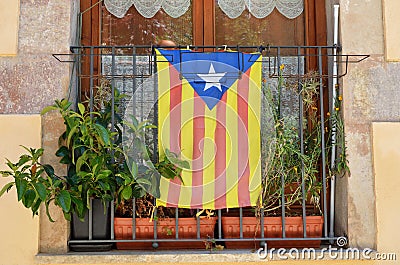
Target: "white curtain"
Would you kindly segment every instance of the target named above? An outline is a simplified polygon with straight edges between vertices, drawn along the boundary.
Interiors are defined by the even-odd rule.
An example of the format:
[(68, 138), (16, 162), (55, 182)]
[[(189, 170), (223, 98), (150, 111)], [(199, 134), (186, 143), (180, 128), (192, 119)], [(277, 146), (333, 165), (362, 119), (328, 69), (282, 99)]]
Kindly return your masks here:
[[(303, 12), (304, 7), (303, 0), (218, 0), (218, 4), (222, 11), (230, 18), (236, 18), (241, 15), (243, 11), (247, 8), (252, 15), (258, 18), (263, 18), (267, 16), (276, 8), (281, 14), (290, 19), (296, 18), (298, 16)], [(143, 17), (150, 18), (154, 16), (161, 8), (170, 16), (176, 18), (181, 16), (190, 8), (190, 0), (104, 0), (105, 5), (109, 12), (117, 17), (122, 18), (133, 4), (137, 10)]]

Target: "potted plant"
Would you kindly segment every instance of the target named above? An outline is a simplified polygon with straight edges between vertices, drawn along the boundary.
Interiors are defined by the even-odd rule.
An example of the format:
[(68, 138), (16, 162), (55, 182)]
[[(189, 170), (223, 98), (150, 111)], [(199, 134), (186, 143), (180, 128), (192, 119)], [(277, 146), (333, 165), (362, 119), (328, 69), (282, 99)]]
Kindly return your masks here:
[[(260, 204), (252, 216), (243, 216), (243, 238), (261, 238), (261, 229), (263, 229), (265, 238), (282, 237), (282, 229), (285, 229), (285, 237), (303, 237), (303, 220), (302, 216), (303, 190), (303, 184), (304, 189), (306, 208), (306, 217), (307, 237), (322, 237), (323, 219), (320, 204), (320, 196), (322, 189), (322, 178), (319, 174), (321, 157), (321, 123), (317, 113), (316, 99), (318, 95), (319, 84), (314, 74), (310, 74), (302, 83), (301, 95), (305, 115), (301, 117), (303, 125), (303, 152), (301, 152), (301, 144), (298, 125), (298, 118), (282, 115), (281, 106), (282, 88), (288, 86), (282, 76), (279, 77), (276, 94), (272, 93), (270, 88), (263, 89), (273, 116), (275, 135), (275, 139), (264, 141), (263, 146), (263, 190)], [(223, 233), (225, 238), (239, 238), (239, 217), (222, 216)], [(321, 244), (319, 240), (296, 241), (292, 240), (266, 242), (269, 246), (278, 247), (317, 247)], [(226, 241), (227, 248), (250, 248), (259, 247), (259, 242), (232, 242)], [(285, 228), (282, 228), (282, 197), (284, 197), (285, 219)], [(264, 218), (264, 227), (260, 227), (260, 218)], [(330, 148), (329, 143), (324, 147), (327, 152)], [(329, 136), (329, 127), (327, 122), (326, 130)], [(264, 216), (261, 216), (261, 209), (263, 209)]]

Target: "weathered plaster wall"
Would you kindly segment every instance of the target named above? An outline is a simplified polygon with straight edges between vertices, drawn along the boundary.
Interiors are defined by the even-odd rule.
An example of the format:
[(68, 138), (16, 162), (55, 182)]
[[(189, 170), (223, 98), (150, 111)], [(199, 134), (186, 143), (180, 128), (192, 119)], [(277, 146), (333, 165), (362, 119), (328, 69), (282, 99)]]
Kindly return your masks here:
[(0, 1), (0, 36), (2, 37), (2, 41), (0, 43), (0, 56), (12, 56), (16, 55), (17, 51), (18, 33), (19, 11), (19, 0), (9, 0), (7, 1)]
[(347, 200), (348, 216), (337, 223), (344, 230), (347, 230), (351, 246), (377, 248), (377, 228), (383, 223), (376, 223), (376, 200), (374, 183), (372, 145), (372, 121), (400, 121), (400, 92), (397, 85), (400, 80), (400, 64), (386, 62), (384, 52), (384, 41), (382, 7), (382, 1), (376, 0), (341, 0), (341, 7), (341, 41), (343, 48), (343, 54), (371, 54), (371, 58), (359, 64), (351, 64), (348, 75), (343, 79), (344, 117), (345, 121), (348, 156), (351, 174), (348, 178), (339, 181), (339, 188), (346, 188), (348, 192), (343, 194), (346, 198), (339, 198), (339, 205)]
[[(33, 264), (35, 255), (38, 251), (39, 217), (33, 218), (31, 211), (23, 207), (17, 200), (16, 190), (14, 189), (8, 193), (3, 195), (0, 201), (0, 233), (1, 237), (0, 242), (0, 265), (28, 265)], [(10, 169), (5, 165), (5, 157), (15, 163), (21, 154), (26, 153), (24, 149), (18, 145), (28, 146), (34, 148), (39, 148), (41, 144), (41, 119), (39, 115), (0, 115), (0, 170), (6, 170)], [(0, 176), (0, 186), (1, 188), (7, 183), (12, 181), (12, 178), (4, 178)]]
[(398, 203), (400, 200), (400, 180), (398, 172), (398, 168), (400, 159), (400, 140), (398, 140), (400, 133), (400, 122), (373, 122), (373, 144), (374, 164), (375, 182), (377, 218), (378, 227), (377, 232), (377, 250), (381, 252), (396, 252), (399, 260), (400, 256), (400, 247), (398, 243), (400, 236), (400, 231), (398, 228), (399, 211), (393, 210), (398, 208)]

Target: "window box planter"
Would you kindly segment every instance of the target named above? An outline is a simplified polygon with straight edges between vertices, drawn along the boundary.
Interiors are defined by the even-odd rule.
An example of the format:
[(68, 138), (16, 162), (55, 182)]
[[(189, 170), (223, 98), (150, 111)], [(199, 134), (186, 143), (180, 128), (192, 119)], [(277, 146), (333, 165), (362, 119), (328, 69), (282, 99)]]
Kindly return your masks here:
[[(264, 217), (264, 237), (269, 238), (282, 238), (282, 217)], [(316, 248), (320, 246), (321, 242), (320, 240), (286, 240), (278, 241), (272, 240), (274, 241), (267, 241), (268, 247), (282, 248), (297, 247), (312, 247)], [(291, 238), (303, 238), (303, 228), (302, 217), (285, 217), (285, 229), (286, 237)], [(222, 217), (222, 227), (224, 238), (240, 238), (240, 228), (239, 217)], [(243, 217), (243, 238), (261, 238), (260, 225), (260, 220), (255, 217)], [(306, 216), (306, 225), (307, 237), (322, 237), (323, 218), (322, 216)], [(241, 248), (259, 248), (259, 241), (245, 241), (239, 242), (225, 241), (226, 248), (230, 249)]]
[[(180, 239), (193, 239), (197, 238), (197, 222), (195, 218), (179, 218), (179, 222), (178, 226), (179, 230), (178, 235)], [(120, 218), (116, 217), (114, 220), (114, 224), (115, 238), (118, 239), (128, 240), (132, 239), (132, 218)], [(176, 239), (175, 228), (175, 218), (167, 218), (157, 221), (157, 238), (162, 239)], [(154, 223), (148, 218), (136, 218), (136, 239), (154, 239)], [(201, 249), (205, 248), (204, 242), (158, 242), (158, 249)], [(200, 238), (205, 240), (206, 239), (214, 237), (214, 230), (216, 221), (216, 217), (212, 217), (208, 218), (200, 218)], [(117, 249), (133, 250), (136, 249), (152, 249), (152, 242), (117, 242), (116, 245)]]

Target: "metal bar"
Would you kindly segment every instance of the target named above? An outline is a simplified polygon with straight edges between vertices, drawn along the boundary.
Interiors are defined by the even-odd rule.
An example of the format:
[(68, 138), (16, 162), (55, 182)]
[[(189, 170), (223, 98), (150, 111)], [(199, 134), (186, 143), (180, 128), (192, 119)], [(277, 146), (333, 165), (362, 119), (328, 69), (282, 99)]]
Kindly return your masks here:
[(94, 60), (93, 56), (94, 52), (94, 48), (92, 46), (90, 49), (90, 88), (89, 86), (90, 92), (90, 101), (89, 103), (90, 117), (93, 118), (93, 111), (94, 99), (93, 82), (94, 64)]
[(239, 221), (240, 235), (241, 240), (243, 237), (243, 210), (241, 206), (239, 209)]
[[(282, 238), (285, 238), (286, 234), (285, 233), (285, 194), (285, 179), (283, 174), (281, 174), (281, 187), (282, 191), (281, 196), (281, 201), (282, 221)], [(280, 80), (278, 82), (278, 94), (279, 106), (278, 113), (280, 119), (281, 117), (281, 108), (282, 110), (281, 105), (282, 104), (281, 100), (282, 84)], [(281, 57), (280, 55), (281, 49), (279, 46), (277, 49), (277, 57), (278, 67), (277, 65), (278, 76), (282, 75), (280, 67), (281, 65)]]
[[(326, 177), (326, 166), (325, 143), (325, 124), (324, 113), (325, 113), (324, 109), (323, 98), (324, 98), (323, 93), (323, 82), (322, 77), (319, 78), (320, 86), (320, 108), (321, 130), (321, 144), (322, 148), (321, 152), (322, 166), (322, 178), (323, 194), (323, 198), (324, 226), (324, 235), (326, 238), (328, 233), (327, 220), (327, 198)], [(318, 62), (319, 74), (322, 75), (322, 49), (318, 48), (319, 59)]]
[[(154, 83), (153, 92), (153, 99), (155, 103), (153, 109), (154, 107), (153, 114), (153, 124), (157, 126), (158, 126), (158, 78), (154, 78), (154, 80), (153, 85)], [(157, 128), (153, 128), (153, 156), (152, 158), (154, 163), (156, 163), (158, 158), (158, 151), (157, 153), (158, 148), (157, 133), (158, 133)], [(154, 76), (157, 72), (156, 55), (154, 52)]]
[[(112, 51), (112, 65), (111, 70), (112, 74), (111, 81), (111, 131), (114, 132), (115, 132), (115, 88), (115, 80), (114, 76), (115, 72), (115, 49), (113, 46)], [(115, 161), (114, 155), (114, 151), (112, 148), (111, 153), (111, 163), (114, 163)], [(113, 144), (114, 142), (114, 137), (112, 140)]]
[(222, 213), (221, 209), (218, 209), (218, 238), (221, 239), (222, 237), (222, 222), (221, 224), (222, 217)]
[[(197, 229), (196, 228), (197, 232), (196, 230), (197, 234), (197, 239), (201, 238), (200, 237), (200, 216), (197, 216), (196, 219), (196, 223)], [(199, 213), (199, 209), (197, 209), (197, 214)]]
[[(305, 169), (303, 156), (304, 154), (304, 131), (303, 124), (304, 108), (303, 103), (302, 86), (300, 78), (298, 81), (299, 101), (299, 128), (300, 146), (301, 150), (300, 151), (302, 157), (301, 158), (301, 178), (302, 200), (302, 213), (303, 233), (303, 237), (307, 237), (306, 226), (306, 210), (305, 206), (306, 202), (305, 181), (304, 174)], [(298, 74), (300, 74), (301, 69), (300, 68), (300, 58), (301, 50), (302, 49), (298, 48), (297, 67)]]
[(134, 197), (132, 200), (132, 205), (133, 203), (132, 207), (133, 211), (132, 216), (132, 239), (136, 239), (136, 200)]
[[(334, 236), (334, 231), (335, 209), (335, 175), (333, 174), (330, 179), (330, 213), (329, 215), (330, 219), (329, 226), (330, 224), (329, 231), (329, 236)], [(332, 74), (333, 78), (332, 83), (332, 114), (335, 109), (336, 93), (336, 88), (338, 84), (337, 73), (338, 73), (337, 54), (337, 48), (333, 48), (333, 65)], [(330, 126), (332, 126), (332, 135), (331, 144), (332, 148), (331, 153), (331, 164), (330, 166), (332, 170), (335, 166), (336, 150), (336, 124), (331, 123)], [(334, 5), (334, 37), (333, 39), (334, 45), (338, 45), (339, 21), (339, 5)], [(330, 242), (331, 244), (334, 242)]]
[(111, 220), (110, 224), (111, 234), (111, 239), (115, 239), (114, 228), (114, 212), (115, 214), (114, 205), (114, 201), (111, 201), (110, 204), (110, 212)]
[[(125, 45), (127, 46), (121, 45), (116, 46), (108, 45), (99, 45), (89, 46), (83, 45), (79, 46), (77, 45), (73, 45), (69, 47), (72, 53), (76, 50), (88, 48), (92, 47), (97, 48), (111, 49), (112, 48), (123, 49), (121, 48), (132, 49), (133, 47), (146, 49), (150, 48), (181, 48), (183, 47), (178, 45), (176, 46), (166, 46), (144, 45)], [(258, 51), (263, 50), (270, 49), (268, 50), (281, 48), (290, 49), (297, 49), (298, 47), (303, 48), (334, 48), (334, 45), (324, 45), (320, 46), (316, 45), (306, 45), (294, 46), (290, 45), (274, 46), (247, 46), (246, 45), (238, 47), (241, 49), (257, 49)], [(194, 49), (210, 48), (211, 49), (236, 49), (238, 46), (236, 45), (222, 45), (218, 46), (208, 45), (187, 45), (189, 46), (184, 46), (185, 48)]]
[(136, 49), (137, 48), (133, 47), (132, 52), (132, 75), (133, 73), (132, 82), (132, 98), (131, 98), (133, 106), (132, 111), (133, 112), (132, 115), (136, 117), (136, 97), (135, 95), (137, 87), (136, 77), (137, 75), (137, 68), (136, 53)]
[(89, 234), (89, 240), (92, 240), (93, 238), (93, 199), (90, 199), (89, 205), (90, 203), (90, 208), (88, 212), (88, 224), (89, 228), (88, 226)]
[(157, 239), (157, 219), (156, 221), (157, 217), (156, 219), (157, 213), (157, 208), (155, 208), (153, 217), (151, 218), (153, 218), (153, 222), (154, 226), (153, 225), (154, 229), (153, 231), (154, 235), (154, 239)]
[(176, 239), (179, 239), (179, 212), (177, 206), (175, 209), (175, 229)]
[[(265, 237), (264, 228), (264, 213), (265, 215), (264, 210), (264, 208), (262, 207), (260, 211), (260, 220), (261, 238), (264, 238)], [(260, 243), (260, 247), (264, 247), (265, 243), (266, 243), (265, 241), (261, 241)]]
[[(129, 239), (123, 240), (117, 240), (71, 240), (67, 243), (94, 243), (117, 242), (176, 242), (176, 239), (139, 239), (133, 240)], [(272, 238), (245, 238), (241, 239), (239, 238), (235, 238), (209, 239), (210, 241), (214, 241), (218, 242), (223, 241), (230, 241), (234, 242), (247, 241), (281, 241), (288, 240), (288, 238), (278, 238), (280, 237)], [(290, 240), (302, 241), (317, 240), (336, 240), (340, 237), (313, 237), (311, 238), (290, 238)], [(202, 242), (208, 239), (204, 239), (192, 238), (194, 239), (186, 238), (181, 238), (178, 242)]]

